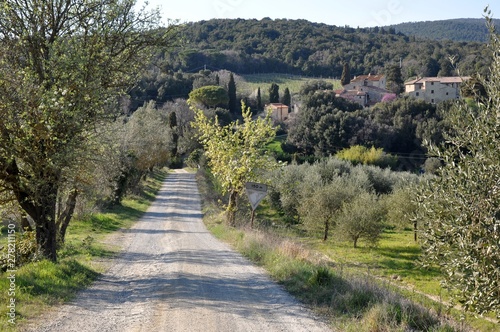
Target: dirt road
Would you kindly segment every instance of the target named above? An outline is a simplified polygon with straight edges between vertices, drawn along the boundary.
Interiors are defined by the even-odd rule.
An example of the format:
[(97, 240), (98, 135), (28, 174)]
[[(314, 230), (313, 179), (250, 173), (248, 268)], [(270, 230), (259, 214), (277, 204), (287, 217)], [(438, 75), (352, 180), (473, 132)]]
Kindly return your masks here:
[(167, 178), (156, 200), (141, 220), (123, 236), (123, 252), (113, 263), (109, 271), (91, 287), (81, 292), (74, 301), (59, 308), (43, 319), (46, 321), (30, 331), (70, 332), (153, 331), (207, 331), (221, 332), (258, 331), (268, 332), (279, 331), (330, 331), (328, 327), (317, 320), (305, 309), (266, 276), (260, 268), (256, 268), (245, 259), (217, 240), (208, 232), (202, 222), (199, 197), (194, 175), (179, 171)]

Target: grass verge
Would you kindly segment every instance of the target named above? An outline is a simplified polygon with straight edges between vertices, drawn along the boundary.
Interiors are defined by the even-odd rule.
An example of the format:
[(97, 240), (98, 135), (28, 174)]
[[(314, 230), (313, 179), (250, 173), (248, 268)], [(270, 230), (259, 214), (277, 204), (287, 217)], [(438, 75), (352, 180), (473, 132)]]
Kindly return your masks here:
[[(209, 185), (199, 178), (200, 190), (204, 199), (204, 220), (207, 227), (217, 238), (228, 243), (253, 262), (265, 268), (273, 279), (284, 286), (291, 294), (318, 313), (328, 321), (334, 330), (363, 332), (380, 331), (438, 331), (461, 332), (477, 330), (484, 331), (498, 331), (498, 325), (482, 320), (469, 319), (467, 323), (459, 318), (462, 313), (450, 311), (446, 308), (409, 288), (401, 287), (400, 280), (395, 280), (391, 277), (423, 279), (427, 282), (436, 282), (436, 271), (427, 271), (413, 277), (411, 271), (415, 269), (414, 262), (420, 251), (414, 244), (403, 245), (401, 257), (396, 252), (399, 248), (389, 249), (402, 240), (389, 235), (379, 248), (356, 250), (340, 246), (330, 250), (331, 245), (306, 241), (298, 235), (240, 228), (229, 227), (225, 224), (223, 215), (215, 204), (214, 194), (209, 192)], [(403, 232), (403, 238), (411, 238), (411, 232)], [(336, 261), (331, 259), (332, 256), (337, 257)]]
[[(121, 205), (103, 213), (93, 214), (71, 222), (69, 226), (65, 246), (58, 251), (59, 261), (55, 263), (45, 260), (31, 263), (21, 267), (13, 273), (7, 272), (0, 274), (0, 331), (18, 331), (30, 321), (49, 309), (53, 306), (61, 304), (73, 298), (78, 291), (90, 285), (106, 268), (106, 263), (119, 252), (119, 247), (106, 242), (108, 236), (120, 229), (129, 228), (140, 218), (154, 200), (155, 196), (167, 174), (166, 170), (157, 170), (143, 184), (142, 194), (126, 197)], [(15, 320), (9, 323), (9, 306), (13, 298), (15, 302)]]

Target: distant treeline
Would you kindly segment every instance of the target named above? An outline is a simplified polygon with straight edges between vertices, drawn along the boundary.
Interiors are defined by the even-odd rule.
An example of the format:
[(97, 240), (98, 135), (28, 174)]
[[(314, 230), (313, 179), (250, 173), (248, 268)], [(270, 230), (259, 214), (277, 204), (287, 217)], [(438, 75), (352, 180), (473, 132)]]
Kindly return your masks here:
[[(489, 33), (485, 19), (452, 19), (448, 20), (431, 21), (419, 22), (411, 22), (394, 25), (388, 27), (406, 35), (429, 40), (450, 40), (460, 42), (487, 42), (489, 38)], [(500, 26), (500, 20), (497, 19), (493, 21), (496, 26)]]
[(490, 58), (482, 42), (461, 42), (429, 40), (403, 34), (394, 27), (357, 28), (333, 26), (301, 20), (273, 19), (265, 18), (261, 20), (229, 19), (216, 19), (186, 24), (182, 29), (183, 45), (162, 57), (162, 70), (166, 72), (193, 72), (207, 66), (211, 69), (225, 69), (241, 74), (264, 73), (276, 72), (321, 77), (341, 77), (344, 62), (349, 64), (351, 76), (372, 73), (383, 73), (385, 68), (389, 65), (402, 63), (403, 79), (418, 76), (454, 75), (458, 68), (461, 75), (469, 75), (476, 72), (487, 73)]

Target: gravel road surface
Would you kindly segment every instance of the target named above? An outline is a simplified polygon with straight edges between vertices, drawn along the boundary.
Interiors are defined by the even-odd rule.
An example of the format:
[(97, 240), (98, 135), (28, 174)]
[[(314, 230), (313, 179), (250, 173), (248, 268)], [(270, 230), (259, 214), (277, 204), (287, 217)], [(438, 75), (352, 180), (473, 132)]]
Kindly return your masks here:
[(215, 239), (206, 229), (202, 221), (199, 196), (194, 175), (178, 170), (167, 178), (154, 203), (140, 221), (119, 239), (124, 251), (113, 262), (109, 270), (89, 288), (79, 293), (75, 300), (58, 308), (42, 318), (29, 331), (71, 332), (152, 331), (220, 332), (259, 331), (267, 332), (282, 331), (330, 331), (330, 329), (268, 278), (263, 270), (255, 266), (224, 244)]

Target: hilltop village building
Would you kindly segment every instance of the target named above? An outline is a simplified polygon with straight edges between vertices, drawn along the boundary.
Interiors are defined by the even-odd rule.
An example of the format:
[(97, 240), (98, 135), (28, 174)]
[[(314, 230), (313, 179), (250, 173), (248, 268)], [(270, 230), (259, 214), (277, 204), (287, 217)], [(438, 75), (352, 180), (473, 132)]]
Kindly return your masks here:
[(430, 103), (437, 103), (448, 100), (455, 100), (460, 98), (460, 87), (463, 82), (467, 81), (471, 77), (424, 77), (409, 81), (405, 83), (405, 93), (410, 96), (424, 100)]
[(351, 100), (358, 103), (364, 107), (375, 104), (381, 101), (386, 94), (391, 94), (392, 92), (386, 89), (386, 79), (385, 75), (373, 75), (370, 74), (353, 77), (355, 78), (348, 84), (343, 86), (343, 89), (335, 90), (336, 96)]

